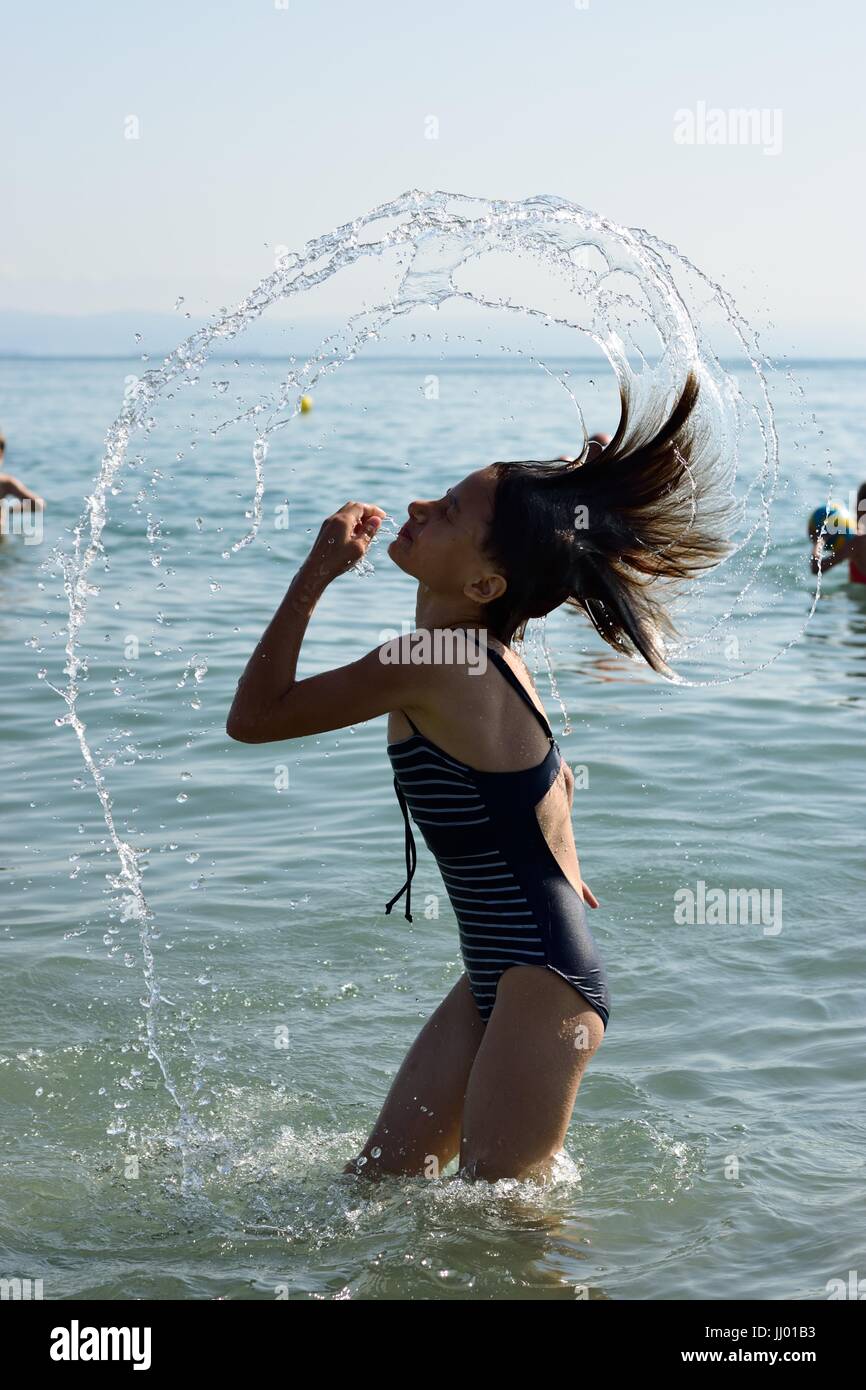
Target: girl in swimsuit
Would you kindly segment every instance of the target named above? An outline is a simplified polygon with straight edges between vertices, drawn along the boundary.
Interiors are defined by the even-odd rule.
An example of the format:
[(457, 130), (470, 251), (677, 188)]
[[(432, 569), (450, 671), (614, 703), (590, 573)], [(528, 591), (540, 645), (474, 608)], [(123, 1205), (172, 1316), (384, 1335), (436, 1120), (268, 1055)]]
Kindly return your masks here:
[(512, 644), (522, 639), (527, 621), (566, 604), (582, 611), (608, 643), (666, 674), (663, 634), (674, 632), (658, 589), (663, 581), (685, 579), (715, 564), (727, 550), (716, 525), (703, 521), (701, 503), (712, 471), (713, 451), (692, 424), (699, 383), (691, 373), (670, 415), (633, 422), (624, 388), (620, 426), (606, 448), (586, 446), (576, 460), (492, 464), (468, 475), (438, 499), (414, 502), (388, 556), (417, 582), (416, 630), (340, 668), (297, 681), (296, 666), (305, 631), (324, 588), (363, 556), (386, 513), (375, 505), (351, 501), (323, 523), (318, 537), (245, 668), (227, 721), (229, 736), (250, 743), (304, 737), (388, 714), (388, 752), (405, 824), (407, 879), (385, 910), (401, 899), (411, 921), (411, 881), (416, 858), (410, 815), (436, 860), (455, 913), (465, 971), (422, 1028), (400, 1068), (363, 1151), (345, 1165), (348, 1173), (436, 1176), (457, 1155), (461, 1175), (471, 1178), (545, 1178), (564, 1141), (581, 1078), (605, 1033), (611, 1007), (605, 970), (587, 924), (585, 908), (599, 905), (582, 878), (570, 821), (574, 780), (559, 751), (525, 666)]

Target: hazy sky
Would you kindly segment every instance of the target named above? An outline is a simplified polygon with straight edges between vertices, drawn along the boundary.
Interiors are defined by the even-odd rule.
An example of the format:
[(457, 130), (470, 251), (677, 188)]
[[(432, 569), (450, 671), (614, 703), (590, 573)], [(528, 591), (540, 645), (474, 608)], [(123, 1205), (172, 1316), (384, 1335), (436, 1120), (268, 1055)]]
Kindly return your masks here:
[[(863, 242), (864, 18), (855, 3), (780, 3), (619, 0), (471, 0), (416, 3), (412, 0), (242, 0), (160, 0), (12, 6), (4, 1), (2, 236), (0, 240), (0, 310), (82, 313), (111, 310), (171, 311), (179, 294), (195, 313), (235, 301), (273, 267), (264, 243), (295, 246), (414, 186), (510, 198), (550, 191), (669, 240), (734, 294), (747, 314), (774, 321), (777, 351), (865, 356)], [(727, 112), (757, 108), (765, 125), (749, 143), (735, 143), (739, 127)], [(694, 143), (680, 142), (689, 129), (679, 112), (692, 112)], [(138, 121), (139, 139), (125, 139), (129, 116)]]

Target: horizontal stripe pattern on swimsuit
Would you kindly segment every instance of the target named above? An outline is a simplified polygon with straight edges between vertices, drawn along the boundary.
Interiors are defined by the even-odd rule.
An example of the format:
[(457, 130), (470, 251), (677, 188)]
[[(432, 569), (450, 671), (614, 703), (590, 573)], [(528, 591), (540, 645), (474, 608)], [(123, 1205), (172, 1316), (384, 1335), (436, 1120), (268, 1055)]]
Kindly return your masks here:
[(500, 977), (510, 966), (541, 965), (562, 976), (586, 997), (607, 1025), (608, 999), (605, 972), (588, 928), (582, 899), (555, 860), (538, 825), (535, 808), (556, 779), (561, 763), (559, 750), (545, 718), (501, 656), (488, 647), (489, 656), (539, 720), (551, 744), (547, 755), (537, 766), (517, 772), (483, 773), (452, 757), (421, 733), (407, 716), (413, 735), (387, 747), (405, 825), (407, 881), (386, 906), (387, 913), (405, 892), (405, 916), (411, 921), (411, 884), (417, 860), (410, 815), (434, 855), (458, 923), (460, 947), (471, 991), (485, 1024), (491, 1015)]
[(483, 1012), (494, 1000), (499, 978), (507, 964), (544, 963), (545, 957), (541, 935), (534, 921), (532, 912), (519, 884), (497, 850), (437, 860), (458, 922), (461, 951), (473, 995)]
[(453, 827), (489, 825), (490, 819), (477, 789), (461, 769), (461, 765), (425, 744), (400, 752), (397, 747), (391, 750), (391, 761), (412, 816), (419, 828), (446, 826)]

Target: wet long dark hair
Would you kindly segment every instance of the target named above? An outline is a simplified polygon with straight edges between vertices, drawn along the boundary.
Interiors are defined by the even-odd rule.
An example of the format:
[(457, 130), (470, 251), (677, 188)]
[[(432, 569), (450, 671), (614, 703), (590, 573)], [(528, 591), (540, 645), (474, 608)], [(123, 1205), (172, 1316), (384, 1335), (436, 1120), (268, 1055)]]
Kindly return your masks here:
[(641, 656), (655, 671), (672, 674), (664, 658), (664, 637), (677, 633), (666, 607), (675, 590), (675, 581), (686, 580), (718, 563), (728, 551), (724, 502), (713, 497), (718, 447), (694, 414), (699, 388), (698, 377), (691, 371), (668, 418), (658, 412), (633, 422), (629, 389), (621, 385), (621, 418), (614, 438), (601, 452), (587, 443), (580, 458), (571, 463), (533, 461), (495, 464), (497, 479), (492, 520), (485, 549), (507, 579), (507, 591), (487, 606), (488, 629), (504, 643), (523, 637), (527, 619), (543, 616), (564, 603), (585, 613), (604, 640), (616, 649)]

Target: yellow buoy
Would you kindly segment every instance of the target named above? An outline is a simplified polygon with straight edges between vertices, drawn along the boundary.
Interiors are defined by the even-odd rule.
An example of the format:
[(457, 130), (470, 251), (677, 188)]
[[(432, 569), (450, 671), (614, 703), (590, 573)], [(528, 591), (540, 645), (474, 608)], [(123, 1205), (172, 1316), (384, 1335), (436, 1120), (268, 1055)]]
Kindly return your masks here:
[(300, 407), (301, 413), (307, 413), (313, 408), (313, 400), (311, 396), (307, 395), (303, 395), (300, 399)]

